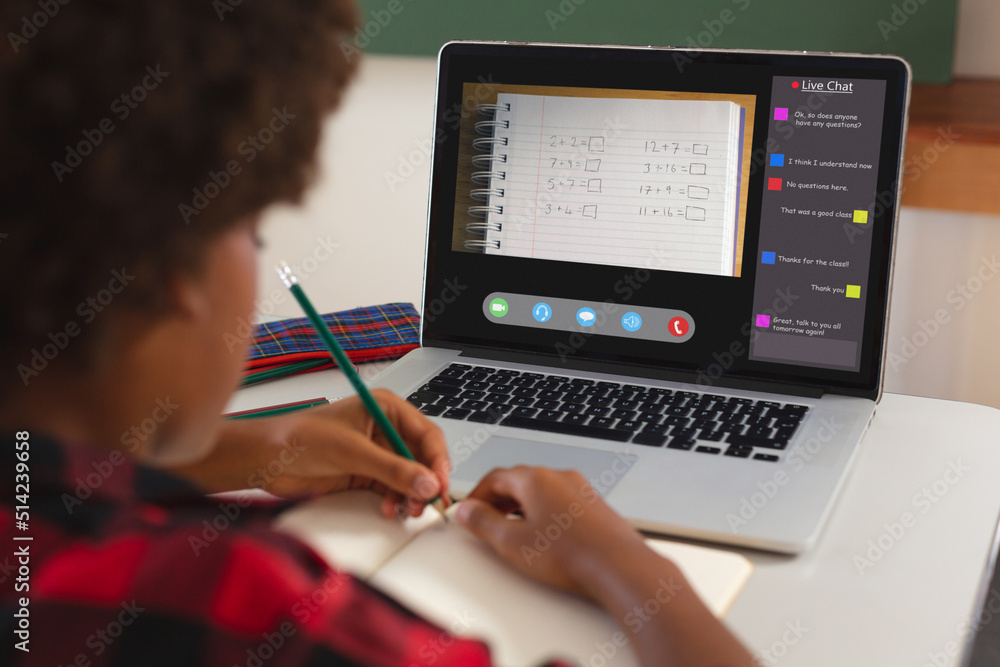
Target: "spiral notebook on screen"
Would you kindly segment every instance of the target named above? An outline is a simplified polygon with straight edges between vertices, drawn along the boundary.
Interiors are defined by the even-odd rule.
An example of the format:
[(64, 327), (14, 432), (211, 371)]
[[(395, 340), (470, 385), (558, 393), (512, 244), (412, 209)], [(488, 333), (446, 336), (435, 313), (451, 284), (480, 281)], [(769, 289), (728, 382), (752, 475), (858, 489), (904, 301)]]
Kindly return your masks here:
[[(473, 181), (480, 185), (469, 194), (479, 204), (468, 207), (470, 233), (483, 236), (465, 241), (466, 248), (497, 255), (633, 266), (643, 266), (647, 259), (643, 249), (650, 241), (668, 244), (678, 249), (667, 268), (734, 275), (740, 159), (742, 152), (745, 109), (731, 101), (663, 99), (659, 100), (591, 98), (500, 93), (496, 103), (478, 105), (475, 146)], [(664, 126), (672, 127), (668, 139), (656, 130)], [(652, 184), (642, 178), (650, 173), (658, 178)], [(662, 195), (677, 195), (667, 203)]]

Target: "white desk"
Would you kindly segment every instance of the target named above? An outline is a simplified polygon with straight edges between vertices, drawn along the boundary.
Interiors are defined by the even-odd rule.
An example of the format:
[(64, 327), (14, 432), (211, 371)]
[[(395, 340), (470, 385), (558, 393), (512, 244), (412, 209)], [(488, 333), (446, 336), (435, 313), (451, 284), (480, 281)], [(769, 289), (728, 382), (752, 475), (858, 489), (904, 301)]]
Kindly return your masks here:
[[(965, 637), (959, 629), (973, 614), (974, 600), (987, 560), (1000, 503), (1000, 410), (976, 405), (891, 394), (884, 397), (836, 509), (817, 547), (798, 558), (744, 551), (757, 569), (727, 617), (728, 623), (755, 653), (771, 649), (781, 665), (814, 667), (923, 665), (931, 654), (945, 652), (951, 643), (961, 649)], [(351, 387), (338, 371), (328, 371), (251, 387), (235, 396), (229, 409), (240, 409), (323, 395), (348, 395)], [(886, 524), (901, 523), (905, 511), (914, 516), (908, 528), (887, 530)], [(883, 555), (869, 553), (870, 541), (888, 548)], [(916, 498), (926, 487), (934, 500)], [(855, 561), (855, 557), (872, 558), (871, 565)], [(801, 638), (787, 631), (798, 626)], [(783, 638), (796, 640), (794, 645), (783, 645)]]
[[(790, 558), (747, 552), (758, 568), (728, 616), (729, 624), (755, 652), (772, 651), (762, 664), (823, 666), (936, 664), (928, 657), (964, 643), (959, 627), (970, 617), (1000, 507), (1000, 411), (973, 405), (890, 394), (884, 398), (839, 503), (818, 546), (806, 555)], [(318, 307), (325, 311), (392, 301), (420, 303), (428, 166), (419, 141), (431, 136), (434, 62), (422, 59), (370, 58), (343, 111), (332, 121), (321, 151), (325, 173), (301, 211), (281, 209), (268, 214), (261, 265), (265, 270), (281, 257), (301, 266), (299, 273)], [(1000, 311), (991, 307), (1000, 293), (999, 280), (989, 283), (949, 329), (913, 359), (906, 372), (892, 375), (890, 389), (914, 391), (902, 384), (915, 366), (929, 370), (922, 381), (931, 392), (938, 381), (961, 387), (967, 378), (942, 361), (943, 341), (961, 338), (963, 350), (977, 337), (995, 342), (995, 325), (978, 334), (969, 329)], [(270, 383), (240, 392), (229, 408), (238, 409), (321, 395), (349, 395), (349, 384), (333, 371)], [(951, 267), (949, 275), (970, 276), (1000, 229), (990, 217), (950, 215), (934, 221), (924, 213), (904, 211), (902, 232), (935, 226), (954, 243), (964, 223), (976, 229), (974, 242), (966, 243), (965, 265)], [(893, 298), (903, 316), (894, 314), (895, 333), (909, 334), (914, 321), (934, 315), (921, 307), (923, 290), (911, 288), (921, 269), (909, 257), (921, 255), (908, 245)], [(261, 306), (273, 316), (301, 316), (270, 270), (261, 271)], [(988, 378), (999, 365), (1000, 352), (990, 343), (963, 372)], [(869, 540), (890, 548), (879, 560), (860, 572), (854, 556), (868, 558)], [(340, 253), (325, 261), (316, 260), (321, 237), (341, 243)], [(897, 540), (884, 526), (899, 522), (906, 511), (916, 520)], [(914, 504), (914, 496), (936, 484), (940, 495), (931, 505)], [(947, 482), (952, 462), (968, 467), (954, 485)], [(385, 174), (407, 173), (414, 172), (391, 189)], [(900, 239), (909, 244), (920, 242), (911, 234)], [(891, 327), (889, 340), (899, 344)], [(944, 286), (934, 294), (944, 299)]]

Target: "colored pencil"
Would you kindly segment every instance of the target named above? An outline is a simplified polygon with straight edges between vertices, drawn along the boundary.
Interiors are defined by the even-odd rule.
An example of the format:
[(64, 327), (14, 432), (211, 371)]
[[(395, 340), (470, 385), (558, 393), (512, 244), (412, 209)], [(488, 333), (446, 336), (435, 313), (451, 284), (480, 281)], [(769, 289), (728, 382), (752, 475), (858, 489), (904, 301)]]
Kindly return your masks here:
[(327, 359), (312, 359), (270, 368), (263, 370), (251, 371), (244, 374), (241, 380), (241, 386), (248, 386), (271, 379), (275, 379), (318, 368), (329, 363)]
[[(361, 399), (365, 407), (387, 439), (396, 453), (410, 460), (416, 460), (392, 424), (381, 409), (360, 377), (346, 354), (324, 321), (305, 294), (289, 266), (283, 262), (277, 268), (278, 274), (284, 284), (292, 293), (341, 369)], [(442, 498), (439, 496), (430, 501), (446, 520), (444, 510), (446, 506)]]
[(245, 419), (279, 415), (303, 410), (322, 405), (329, 404), (329, 400), (322, 397), (312, 399), (252, 409), (224, 414), (223, 416), (228, 419)]

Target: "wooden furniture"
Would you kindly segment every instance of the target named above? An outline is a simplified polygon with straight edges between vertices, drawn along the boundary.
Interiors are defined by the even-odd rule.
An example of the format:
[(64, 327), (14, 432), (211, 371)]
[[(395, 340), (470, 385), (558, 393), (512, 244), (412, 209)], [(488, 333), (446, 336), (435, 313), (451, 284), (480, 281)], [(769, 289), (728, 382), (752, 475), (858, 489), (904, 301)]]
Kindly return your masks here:
[(948, 85), (917, 84), (913, 87), (902, 200), (903, 205), (996, 214), (1000, 213), (1000, 80), (980, 79), (959, 79)]

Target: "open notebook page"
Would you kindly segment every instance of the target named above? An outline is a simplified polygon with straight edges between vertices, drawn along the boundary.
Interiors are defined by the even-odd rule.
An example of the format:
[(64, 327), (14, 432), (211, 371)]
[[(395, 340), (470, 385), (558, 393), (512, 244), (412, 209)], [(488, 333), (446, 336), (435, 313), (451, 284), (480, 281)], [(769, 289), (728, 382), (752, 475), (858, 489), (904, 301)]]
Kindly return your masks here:
[(505, 175), (491, 183), (486, 253), (526, 257), (727, 275), (734, 274), (740, 145), (741, 109), (736, 103), (723, 101), (667, 100), (570, 97), (500, 93), (495, 120), (508, 124), (495, 130), (494, 156), (505, 156), (505, 162), (495, 168)]
[(309, 545), (335, 566), (351, 572), (361, 579), (369, 579), (382, 565), (403, 548), (424, 529), (442, 519), (435, 509), (429, 507), (420, 518), (408, 518), (403, 521), (383, 518), (380, 511), (381, 497), (369, 491), (356, 490), (333, 494), (303, 503), (282, 514), (274, 524), (277, 529), (291, 533)]
[[(599, 645), (610, 641), (619, 628), (606, 613), (593, 605), (530, 580), (501, 561), (486, 545), (469, 534), (454, 518), (446, 524), (430, 509), (419, 519), (402, 522), (383, 519), (378, 510), (379, 498), (370, 492), (356, 491), (337, 494), (307, 503), (283, 516), (276, 527), (293, 533), (334, 564), (354, 572), (424, 616), (456, 634), (484, 639), (490, 644), (497, 665), (538, 665), (547, 657), (558, 656), (589, 664)], [(751, 576), (752, 564), (740, 554), (661, 540), (646, 540), (656, 550), (676, 563), (715, 615), (723, 616)], [(637, 665), (630, 649), (618, 649), (607, 665)]]

